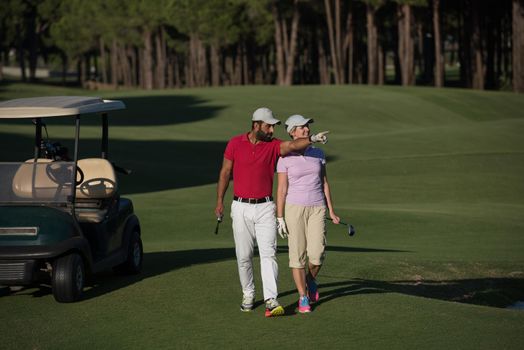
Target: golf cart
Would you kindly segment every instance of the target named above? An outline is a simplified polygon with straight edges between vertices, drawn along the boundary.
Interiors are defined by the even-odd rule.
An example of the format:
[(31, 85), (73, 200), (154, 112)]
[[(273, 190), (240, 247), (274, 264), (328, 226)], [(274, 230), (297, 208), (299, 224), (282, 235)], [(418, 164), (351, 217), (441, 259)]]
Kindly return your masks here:
[[(59, 302), (73, 302), (81, 298), (86, 275), (113, 268), (124, 273), (136, 274), (141, 271), (143, 252), (139, 221), (134, 212), (132, 202), (119, 196), (115, 170), (124, 170), (108, 161), (108, 111), (124, 109), (124, 102), (90, 97), (56, 97), (24, 98), (0, 103), (0, 119), (24, 119), (35, 124), (34, 158), (20, 162), (0, 162), (0, 286), (24, 286), (38, 284), (50, 284), (55, 299)], [(99, 158), (78, 159), (79, 149), (80, 119), (94, 119), (98, 113), (102, 127), (101, 154)], [(75, 132), (73, 156), (69, 156), (65, 148), (42, 137), (42, 129), (47, 133), (46, 118), (74, 118)]]

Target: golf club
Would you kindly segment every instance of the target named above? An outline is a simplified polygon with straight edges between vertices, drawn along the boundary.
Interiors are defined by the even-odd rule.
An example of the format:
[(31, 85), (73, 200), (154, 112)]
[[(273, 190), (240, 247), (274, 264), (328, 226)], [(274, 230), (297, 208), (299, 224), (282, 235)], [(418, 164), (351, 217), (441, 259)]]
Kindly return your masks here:
[[(349, 236), (353, 236), (356, 232), (355, 227), (354, 229), (353, 225), (346, 223), (342, 221), (339, 221), (339, 223), (348, 227), (348, 234)], [(333, 221), (331, 218), (327, 218), (328, 220)]]
[(216, 236), (218, 234), (219, 226), (219, 225), (222, 221), (222, 216), (218, 217), (217, 218), (217, 222), (215, 230), (214, 234), (215, 233)]

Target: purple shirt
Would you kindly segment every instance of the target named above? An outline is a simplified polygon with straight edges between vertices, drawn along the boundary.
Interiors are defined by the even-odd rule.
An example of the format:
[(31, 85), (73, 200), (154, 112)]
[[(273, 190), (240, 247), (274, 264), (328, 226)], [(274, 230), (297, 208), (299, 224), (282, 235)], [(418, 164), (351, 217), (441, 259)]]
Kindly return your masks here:
[(304, 155), (293, 153), (279, 159), (277, 166), (277, 173), (287, 173), (288, 181), (288, 189), (286, 198), (286, 202), (297, 205), (310, 206), (314, 206), (325, 205), (325, 200), (323, 188), (322, 173), (322, 166), (326, 164), (324, 154), (322, 150), (311, 146), (305, 150)]

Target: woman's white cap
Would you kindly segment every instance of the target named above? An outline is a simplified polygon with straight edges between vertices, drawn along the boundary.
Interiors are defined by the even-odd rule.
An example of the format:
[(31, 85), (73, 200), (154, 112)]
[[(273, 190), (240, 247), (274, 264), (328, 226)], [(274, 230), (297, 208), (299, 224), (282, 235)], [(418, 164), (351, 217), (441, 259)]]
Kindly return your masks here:
[(309, 123), (313, 123), (315, 121), (311, 118), (306, 118), (301, 115), (296, 114), (298, 115), (293, 115), (288, 118), (285, 122), (285, 124), (287, 127), (286, 129), (288, 133), (291, 132), (292, 129), (297, 126), (302, 126)]

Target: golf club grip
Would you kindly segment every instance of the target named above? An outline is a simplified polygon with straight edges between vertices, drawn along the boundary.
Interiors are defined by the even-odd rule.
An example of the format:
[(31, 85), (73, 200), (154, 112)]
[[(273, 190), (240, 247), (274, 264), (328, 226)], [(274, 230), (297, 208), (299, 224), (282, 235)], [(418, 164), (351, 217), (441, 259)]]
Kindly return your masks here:
[(219, 225), (222, 221), (222, 217), (217, 217), (217, 221), (215, 229), (215, 235), (219, 234), (218, 233), (219, 227)]
[[(348, 226), (350, 225), (342, 221), (339, 221), (339, 224), (346, 225), (344, 226)], [(327, 220), (332, 221), (334, 221), (330, 218), (326, 218)]]

